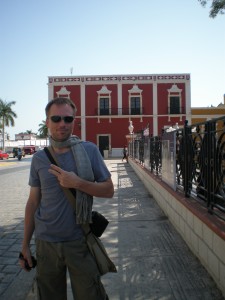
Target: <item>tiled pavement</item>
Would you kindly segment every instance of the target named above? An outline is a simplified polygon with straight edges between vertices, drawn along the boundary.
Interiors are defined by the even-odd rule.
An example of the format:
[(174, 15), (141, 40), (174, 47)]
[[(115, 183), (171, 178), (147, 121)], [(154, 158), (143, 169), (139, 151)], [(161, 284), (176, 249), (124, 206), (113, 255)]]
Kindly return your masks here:
[[(224, 299), (211, 278), (172, 226), (153, 198), (148, 193), (132, 169), (130, 165), (118, 159), (105, 160), (111, 173), (115, 188), (115, 194), (113, 199), (95, 199), (95, 209), (103, 213), (111, 221), (102, 239), (118, 270), (118, 274), (106, 274), (102, 279), (109, 296), (110, 300), (190, 300), (220, 300)], [(31, 286), (35, 271), (28, 273), (21, 271), (18, 266), (17, 259), (22, 237), (24, 208), (28, 193), (27, 181), (29, 170), (24, 168), (14, 174), (1, 174), (0, 168), (0, 187), (1, 191), (0, 206), (1, 215), (0, 264), (0, 300), (37, 300), (36, 293), (32, 293)], [(73, 299), (70, 287), (68, 283), (68, 300)]]

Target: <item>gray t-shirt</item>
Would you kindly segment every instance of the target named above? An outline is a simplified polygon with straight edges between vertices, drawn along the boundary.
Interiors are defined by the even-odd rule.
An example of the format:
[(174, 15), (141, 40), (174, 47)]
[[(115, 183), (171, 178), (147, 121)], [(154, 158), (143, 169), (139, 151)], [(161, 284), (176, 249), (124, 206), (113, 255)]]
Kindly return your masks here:
[[(55, 176), (49, 173), (48, 170), (51, 164), (46, 154), (43, 150), (41, 150), (34, 154), (31, 165), (29, 183), (30, 187), (40, 187), (41, 191), (41, 202), (35, 214), (35, 238), (51, 242), (71, 241), (73, 240), (80, 239), (83, 235), (80, 225), (76, 225), (76, 217), (73, 211), (73, 209), (69, 201), (66, 197)], [(82, 142), (83, 145), (89, 157), (92, 166), (94, 177), (96, 182), (102, 182), (111, 177), (111, 176), (96, 145), (90, 142)], [(61, 168), (67, 171), (72, 171), (77, 173), (76, 164), (71, 150), (62, 154), (56, 154), (57, 160)]]

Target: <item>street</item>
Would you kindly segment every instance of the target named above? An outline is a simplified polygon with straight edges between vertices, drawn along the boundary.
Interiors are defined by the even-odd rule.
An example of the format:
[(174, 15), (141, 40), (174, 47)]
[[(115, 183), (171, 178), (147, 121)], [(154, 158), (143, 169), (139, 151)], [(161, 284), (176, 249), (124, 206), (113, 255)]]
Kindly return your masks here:
[[(224, 299), (213, 280), (176, 231), (158, 205), (145, 188), (143, 184), (132, 169), (129, 163), (123, 162), (119, 159), (105, 161), (111, 173), (115, 189), (114, 199), (100, 198), (94, 198), (94, 209), (103, 214), (110, 222), (105, 233), (101, 238), (111, 258), (116, 265), (118, 273), (109, 273), (103, 276), (102, 280), (110, 300), (156, 300), (160, 299), (177, 300), (193, 300), (206, 299), (220, 300)], [(35, 273), (35, 269), (28, 273), (21, 270), (18, 264), (18, 257), (23, 236), (23, 228), (24, 210), (29, 191), (28, 180), (31, 157), (27, 156), (21, 162), (11, 159), (0, 167), (0, 209), (1, 213), (0, 228), (0, 300), (37, 300), (37, 293), (32, 291), (32, 284)], [(73, 299), (71, 287), (68, 279), (68, 300)], [(32, 240), (31, 247), (32, 252), (35, 253), (34, 240)]]
[[(20, 162), (17, 158), (8, 157), (10, 158), (8, 159), (0, 160), (0, 176), (6, 174), (11, 173), (16, 171), (27, 168), (29, 169), (30, 163), (31, 163), (32, 155), (26, 155), (24, 158), (23, 156)], [(0, 185), (1, 183), (1, 177), (0, 179)]]
[[(32, 156), (27, 156), (20, 161), (16, 158), (10, 158), (7, 160), (0, 161), (0, 210), (1, 214), (0, 219), (0, 290), (0, 298), (3, 299), (2, 296), (9, 287), (10, 286), (11, 293), (13, 294), (14, 283), (16, 278), (20, 278), (21, 274), (27, 284), (32, 279), (32, 275), (29, 273), (22, 272), (18, 264), (18, 256), (21, 249), (21, 245), (23, 234), (23, 222), (25, 205), (28, 197), (29, 188), (28, 183), (28, 179), (31, 160)], [(21, 289), (21, 295), (26, 294), (26, 290)], [(10, 299), (7, 295), (5, 299)]]

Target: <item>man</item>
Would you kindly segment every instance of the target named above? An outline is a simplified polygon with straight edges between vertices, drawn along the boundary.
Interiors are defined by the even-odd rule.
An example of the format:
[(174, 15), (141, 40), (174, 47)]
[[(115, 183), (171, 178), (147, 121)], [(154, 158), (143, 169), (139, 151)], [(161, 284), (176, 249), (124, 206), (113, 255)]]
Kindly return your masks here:
[(126, 158), (127, 163), (128, 161), (128, 151), (127, 146), (124, 146), (123, 151), (123, 155), (122, 162), (124, 158), (125, 160)]
[(17, 156), (18, 160), (21, 160), (22, 156), (22, 152), (21, 148), (18, 148), (17, 152)]
[[(35, 230), (37, 265), (37, 283), (39, 299), (44, 300), (66, 300), (66, 270), (69, 272), (74, 300), (103, 300), (108, 298), (101, 283), (97, 266), (87, 247), (84, 235), (80, 224), (91, 221), (89, 210), (91, 210), (93, 196), (112, 198), (114, 193), (111, 176), (96, 145), (90, 142), (83, 142), (72, 136), (76, 108), (73, 102), (66, 98), (55, 98), (46, 105), (46, 124), (50, 133), (50, 141), (56, 160), (60, 167), (51, 164), (44, 150), (35, 153), (32, 160), (29, 180), (30, 192), (25, 211), (24, 237), (22, 247), (20, 263), (21, 267), (26, 270), (26, 260), (31, 268), (32, 266), (31, 252), (29, 247), (30, 241)], [(62, 188), (74, 188), (77, 192), (77, 209), (80, 210), (78, 194), (81, 193), (87, 196), (87, 211), (78, 212), (74, 213), (72, 206)], [(87, 174), (91, 181), (81, 178), (78, 174), (86, 172), (86, 164), (84, 158), (86, 154), (91, 166), (92, 172)], [(85, 166), (80, 167), (82, 161)]]

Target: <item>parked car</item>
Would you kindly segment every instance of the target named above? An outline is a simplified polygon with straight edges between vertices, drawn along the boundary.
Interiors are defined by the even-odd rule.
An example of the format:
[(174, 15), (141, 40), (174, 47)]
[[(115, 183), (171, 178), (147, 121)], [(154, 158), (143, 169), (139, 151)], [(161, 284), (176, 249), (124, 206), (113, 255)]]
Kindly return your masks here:
[(36, 151), (35, 146), (25, 146), (24, 149), (25, 154), (27, 155), (31, 155), (35, 153)]
[[(13, 158), (17, 157), (17, 154), (19, 147), (15, 147), (14, 149), (13, 147)], [(25, 157), (25, 152), (23, 148), (22, 149), (22, 156)]]
[(0, 151), (0, 159), (3, 160), (4, 158), (7, 159), (9, 158), (9, 154), (1, 150)]
[(6, 153), (10, 156), (8, 157), (13, 157), (13, 151), (11, 150), (7, 150)]

